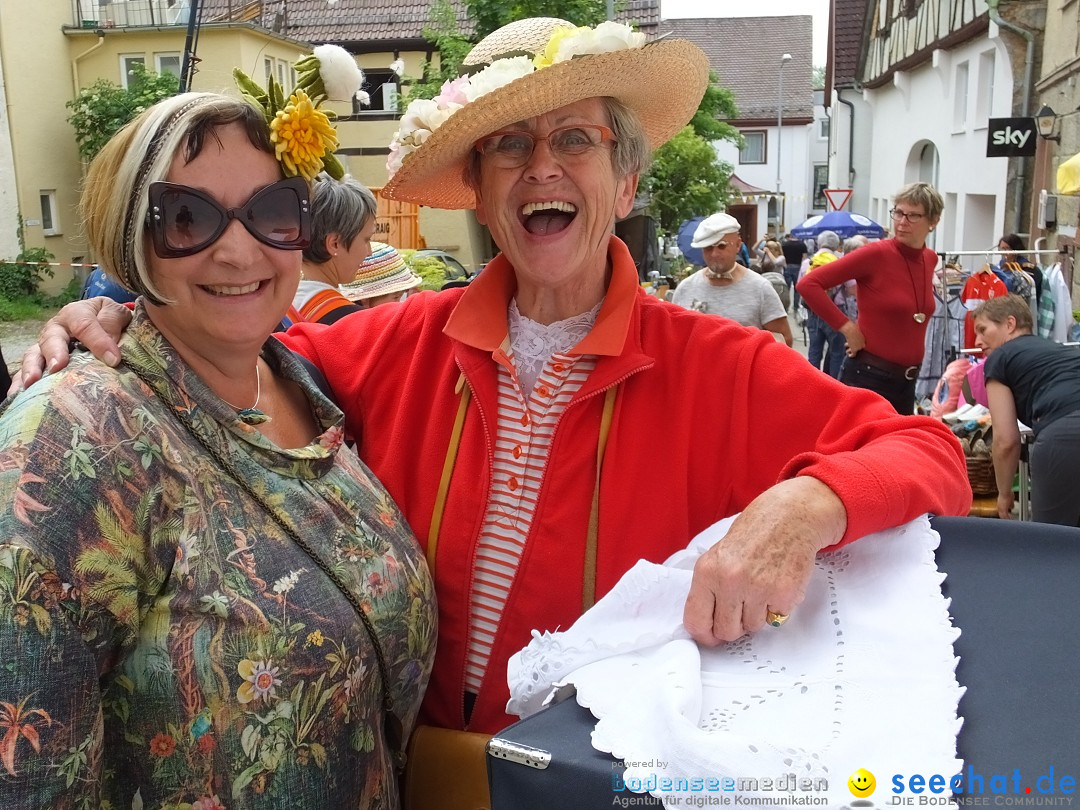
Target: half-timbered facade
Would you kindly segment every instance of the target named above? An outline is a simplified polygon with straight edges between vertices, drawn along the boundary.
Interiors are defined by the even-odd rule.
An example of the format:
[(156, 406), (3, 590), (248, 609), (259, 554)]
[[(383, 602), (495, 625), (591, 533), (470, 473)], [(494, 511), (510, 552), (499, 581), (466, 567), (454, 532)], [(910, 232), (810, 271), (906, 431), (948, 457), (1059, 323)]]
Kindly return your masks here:
[[(1041, 42), (1045, 0), (839, 0), (835, 0), (831, 52), (840, 62), (831, 66), (834, 122), (829, 178), (840, 187), (852, 186), (866, 214), (886, 224), (893, 193), (905, 183), (921, 180), (933, 183), (945, 198), (946, 212), (932, 239), (934, 248), (947, 251), (990, 250), (1004, 231), (1027, 231), (1028, 169), (1023, 159), (986, 157), (989, 119), (1031, 114), (1038, 60), (1036, 43)], [(862, 18), (853, 65), (855, 28), (850, 17), (837, 18), (837, 6), (847, 6)], [(1033, 42), (1034, 57), (1029, 68), (1027, 37)]]

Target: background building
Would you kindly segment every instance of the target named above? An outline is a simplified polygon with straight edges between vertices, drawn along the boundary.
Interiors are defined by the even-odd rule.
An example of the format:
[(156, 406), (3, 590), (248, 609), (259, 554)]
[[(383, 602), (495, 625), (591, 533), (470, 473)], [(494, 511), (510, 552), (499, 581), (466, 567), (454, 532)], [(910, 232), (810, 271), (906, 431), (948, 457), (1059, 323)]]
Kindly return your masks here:
[[(732, 90), (740, 117), (729, 122), (739, 130), (746, 142), (741, 149), (723, 141), (716, 144), (718, 157), (734, 167), (733, 187), (742, 192), (727, 209), (741, 222), (744, 238), (753, 243), (764, 233), (794, 227), (815, 210), (815, 163), (823, 167), (827, 164), (827, 140), (819, 141), (820, 125), (815, 125), (814, 96), (812, 90), (812, 18), (808, 16), (779, 17), (697, 18), (664, 20), (659, 24), (662, 31), (694, 42), (705, 51), (721, 85)], [(791, 60), (783, 60), (784, 54), (790, 54)]]

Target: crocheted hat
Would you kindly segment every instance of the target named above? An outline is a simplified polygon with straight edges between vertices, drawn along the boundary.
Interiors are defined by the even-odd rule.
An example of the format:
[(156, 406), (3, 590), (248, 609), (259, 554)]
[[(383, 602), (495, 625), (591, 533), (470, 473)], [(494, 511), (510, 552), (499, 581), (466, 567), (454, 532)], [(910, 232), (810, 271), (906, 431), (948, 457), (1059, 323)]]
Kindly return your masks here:
[(446, 209), (476, 208), (475, 195), (462, 176), (476, 141), (498, 130), (591, 97), (614, 97), (637, 115), (652, 148), (657, 148), (678, 133), (693, 117), (708, 84), (709, 62), (702, 50), (686, 40), (645, 41), (645, 36), (621, 24), (608, 21), (593, 28), (581, 27), (557, 18), (531, 18), (511, 23), (489, 34), (468, 54), (461, 69), (470, 73), (444, 85), (437, 98), (412, 101), (406, 110), (391, 144), (387, 167), (391, 178), (381, 193), (385, 197)]
[(423, 279), (415, 275), (395, 248), (387, 244), (373, 241), (371, 245), (373, 253), (363, 261), (353, 280), (339, 286), (341, 293), (351, 300), (356, 301), (408, 290), (420, 285)]

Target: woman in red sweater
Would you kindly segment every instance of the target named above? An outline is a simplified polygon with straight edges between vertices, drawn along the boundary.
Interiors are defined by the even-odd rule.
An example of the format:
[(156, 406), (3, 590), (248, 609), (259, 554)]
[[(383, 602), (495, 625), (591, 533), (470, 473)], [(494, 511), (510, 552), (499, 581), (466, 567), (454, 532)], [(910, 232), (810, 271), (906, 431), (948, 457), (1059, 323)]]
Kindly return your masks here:
[[(890, 212), (896, 236), (867, 246), (802, 278), (797, 288), (809, 307), (845, 337), (847, 357), (839, 378), (847, 385), (873, 390), (887, 399), (900, 414), (911, 414), (914, 410), (916, 378), (923, 358), (926, 328), (935, 307), (932, 280), (938, 257), (924, 243), (939, 221), (944, 205), (940, 194), (929, 184), (917, 181), (900, 189)], [(827, 290), (853, 278), (857, 283), (859, 307), (857, 324), (833, 303)]]

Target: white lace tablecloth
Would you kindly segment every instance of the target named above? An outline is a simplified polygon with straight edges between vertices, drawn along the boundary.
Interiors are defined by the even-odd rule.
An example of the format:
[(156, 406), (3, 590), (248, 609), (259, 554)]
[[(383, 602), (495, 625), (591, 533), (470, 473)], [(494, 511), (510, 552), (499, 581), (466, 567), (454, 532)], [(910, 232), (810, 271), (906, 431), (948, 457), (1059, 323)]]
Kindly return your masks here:
[[(525, 717), (540, 709), (556, 685), (574, 684), (578, 702), (599, 718), (592, 736), (593, 747), (627, 762), (626, 783), (648, 785), (651, 778), (713, 779), (758, 780), (759, 790), (739, 790), (738, 794), (790, 805), (789, 792), (776, 792), (788, 774), (828, 782), (827, 792), (792, 793), (825, 798), (814, 806), (842, 807), (854, 799), (846, 784), (853, 771), (866, 768), (879, 780), (874, 805), (886, 804), (892, 774), (956, 774), (963, 765), (956, 755), (957, 705), (963, 691), (956, 681), (953, 642), (960, 632), (952, 626), (933, 552), (939, 540), (925, 516), (897, 529), (876, 533), (832, 553), (819, 555), (804, 602), (781, 629), (770, 628), (715, 649), (700, 648), (680, 624), (695, 559), (725, 535), (733, 517), (713, 526), (661, 566), (639, 561), (597, 605), (565, 632), (540, 633), (509, 662), (510, 713)], [(763, 779), (772, 779), (772, 790), (759, 789)], [(649, 791), (662, 798), (672, 793), (657, 789)]]

